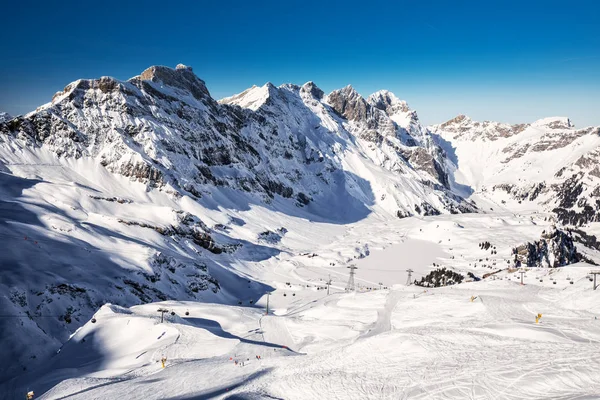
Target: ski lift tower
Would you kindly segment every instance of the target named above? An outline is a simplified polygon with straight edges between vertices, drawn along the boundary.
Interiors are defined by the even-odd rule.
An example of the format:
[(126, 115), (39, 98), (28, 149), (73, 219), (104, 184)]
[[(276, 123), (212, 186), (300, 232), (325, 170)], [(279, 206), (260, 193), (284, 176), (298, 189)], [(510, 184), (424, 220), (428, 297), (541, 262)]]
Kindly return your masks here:
[(412, 283), (412, 273), (415, 272), (411, 269), (407, 269), (406, 271), (408, 274), (406, 285), (406, 286), (410, 286)]
[(156, 311), (160, 313), (161, 313), (161, 323), (163, 323), (164, 319), (164, 314), (169, 312), (169, 310), (164, 308), (160, 308)]
[(350, 269), (350, 273), (349, 278), (346, 289), (346, 291), (355, 291), (355, 282), (354, 280), (355, 270), (358, 269), (354, 264), (351, 265), (346, 268), (349, 268)]
[(593, 275), (593, 290), (595, 290), (597, 289), (596, 280), (596, 275), (600, 274), (600, 270), (595, 270), (597, 271), (591, 271), (590, 274)]

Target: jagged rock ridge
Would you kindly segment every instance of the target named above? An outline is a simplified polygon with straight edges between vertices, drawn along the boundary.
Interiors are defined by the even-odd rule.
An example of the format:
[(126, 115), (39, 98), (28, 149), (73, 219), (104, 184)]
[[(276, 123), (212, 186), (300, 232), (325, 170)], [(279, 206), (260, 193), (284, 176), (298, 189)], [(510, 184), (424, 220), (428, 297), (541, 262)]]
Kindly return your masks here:
[[(197, 197), (210, 196), (215, 187), (233, 188), (257, 195), (268, 203), (276, 195), (291, 199), (299, 206), (337, 195), (332, 189), (339, 185), (365, 188), (351, 183), (365, 179), (346, 163), (347, 157), (360, 157), (395, 174), (395, 184), (371, 182), (371, 191), (388, 200), (380, 204), (393, 215), (400, 211), (408, 215), (419, 214), (418, 209), (432, 209), (436, 212), (470, 212), (475, 208), (449, 190), (447, 172), (443, 165), (443, 153), (407, 106), (388, 93), (364, 99), (351, 86), (326, 96), (312, 81), (302, 86), (291, 85), (254, 87), (236, 96), (218, 102), (212, 99), (203, 81), (195, 76), (191, 68), (180, 65), (175, 69), (160, 66), (150, 67), (141, 74), (125, 82), (106, 77), (94, 80), (79, 80), (69, 85), (48, 104), (31, 113), (0, 125), (0, 140), (16, 139), (26, 146), (42, 146), (60, 157), (93, 157), (110, 171), (161, 189)], [(373, 194), (360, 188), (355, 197), (362, 203)], [(401, 114), (406, 125), (395, 122)], [(415, 195), (407, 196), (403, 192), (409, 188)]]

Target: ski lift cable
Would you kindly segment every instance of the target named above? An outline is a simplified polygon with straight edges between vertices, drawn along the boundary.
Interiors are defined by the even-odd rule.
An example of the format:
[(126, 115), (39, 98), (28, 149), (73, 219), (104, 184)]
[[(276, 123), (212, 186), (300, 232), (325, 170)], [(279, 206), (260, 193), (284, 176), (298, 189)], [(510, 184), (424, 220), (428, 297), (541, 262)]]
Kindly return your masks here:
[[(401, 271), (385, 269), (369, 269), (363, 268), (360, 270), (365, 271), (374, 271), (391, 272), (404, 272), (406, 271)], [(415, 272), (413, 272), (413, 274), (422, 276), (426, 276), (425, 275)]]

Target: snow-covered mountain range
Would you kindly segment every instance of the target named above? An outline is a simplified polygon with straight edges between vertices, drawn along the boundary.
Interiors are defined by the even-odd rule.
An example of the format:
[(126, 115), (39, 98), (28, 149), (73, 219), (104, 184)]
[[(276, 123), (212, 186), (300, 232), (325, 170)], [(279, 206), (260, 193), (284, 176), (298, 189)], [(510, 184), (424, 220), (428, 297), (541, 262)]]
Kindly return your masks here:
[(542, 119), (530, 124), (511, 125), (494, 122), (476, 122), (462, 115), (445, 123), (430, 127), (431, 131), (440, 137), (442, 145), (452, 149), (458, 169), (456, 180), (478, 193), (484, 193), (487, 198), (493, 199), (502, 207), (507, 207), (512, 210), (535, 209), (554, 213), (558, 221), (564, 224), (579, 225), (600, 220), (600, 170), (598, 164), (600, 153), (600, 127), (591, 127), (576, 129), (568, 118), (560, 117)]
[[(381, 91), (364, 98), (350, 86), (326, 94), (313, 83), (255, 86), (237, 95), (216, 101), (190, 67), (179, 65), (174, 69), (157, 65), (124, 82), (109, 77), (75, 81), (56, 94), (50, 103), (19, 117), (0, 116), (0, 234), (6, 251), (0, 252), (0, 305), (10, 318), (0, 319), (0, 333), (5, 344), (0, 355), (15, 361), (0, 374), (0, 382), (31, 369), (57, 349), (106, 302), (126, 307), (137, 304), (174, 299), (251, 306), (295, 273), (298, 257), (312, 256), (345, 275), (347, 263), (369, 256), (369, 246), (401, 241), (402, 235), (394, 224), (406, 224), (407, 216), (424, 221), (435, 215), (538, 212), (560, 224), (578, 226), (600, 220), (600, 128), (575, 129), (567, 118), (551, 118), (520, 125), (473, 121), (464, 115), (434, 127), (423, 127), (415, 111), (389, 91)], [(533, 227), (504, 249), (509, 260), (512, 248), (540, 237)], [(380, 231), (370, 229), (361, 235), (364, 226), (379, 226)], [(285, 259), (290, 270), (278, 269)], [(338, 245), (352, 237), (352, 244)]]

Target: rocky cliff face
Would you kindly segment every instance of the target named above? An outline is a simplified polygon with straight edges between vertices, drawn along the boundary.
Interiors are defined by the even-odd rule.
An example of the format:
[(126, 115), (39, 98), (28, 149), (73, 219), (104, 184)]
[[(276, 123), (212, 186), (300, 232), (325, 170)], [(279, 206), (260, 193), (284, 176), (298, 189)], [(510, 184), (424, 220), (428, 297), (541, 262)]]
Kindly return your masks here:
[(515, 257), (515, 265), (518, 267), (537, 267), (556, 268), (578, 262), (584, 260), (584, 256), (577, 251), (571, 232), (565, 232), (555, 228), (549, 232), (544, 232), (541, 239), (532, 243), (528, 243), (517, 247), (512, 250)]

